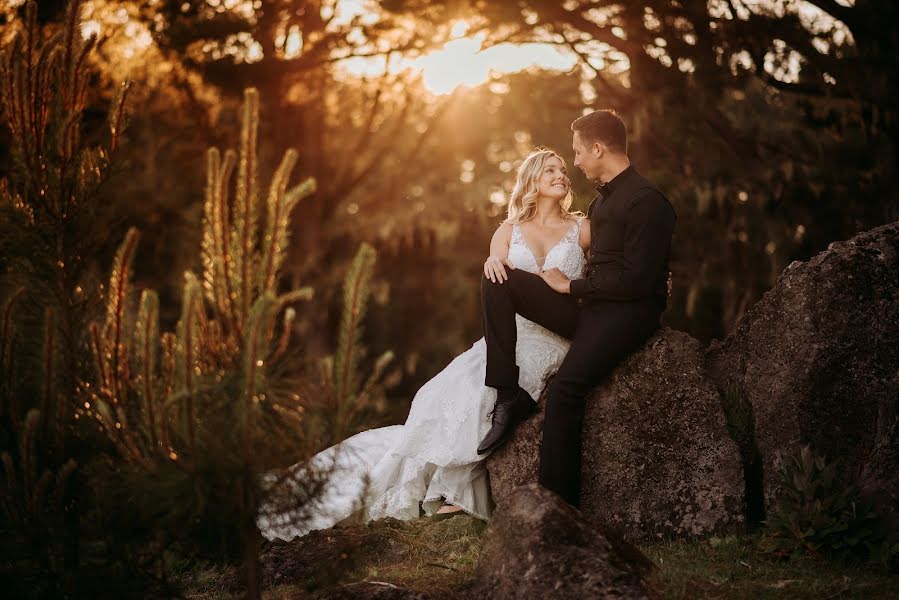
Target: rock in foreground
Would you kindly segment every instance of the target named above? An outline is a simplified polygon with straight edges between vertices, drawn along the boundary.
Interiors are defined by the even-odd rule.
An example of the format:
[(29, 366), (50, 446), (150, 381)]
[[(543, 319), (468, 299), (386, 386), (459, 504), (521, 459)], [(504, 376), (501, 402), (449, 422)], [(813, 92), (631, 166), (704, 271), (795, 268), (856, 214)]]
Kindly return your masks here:
[(500, 504), (489, 525), (481, 551), (472, 592), (473, 597), (489, 599), (556, 599), (582, 598), (649, 599), (643, 578), (654, 566), (639, 550), (604, 528), (588, 523), (581, 513), (566, 503), (559, 497), (536, 484), (528, 484), (517, 489)]

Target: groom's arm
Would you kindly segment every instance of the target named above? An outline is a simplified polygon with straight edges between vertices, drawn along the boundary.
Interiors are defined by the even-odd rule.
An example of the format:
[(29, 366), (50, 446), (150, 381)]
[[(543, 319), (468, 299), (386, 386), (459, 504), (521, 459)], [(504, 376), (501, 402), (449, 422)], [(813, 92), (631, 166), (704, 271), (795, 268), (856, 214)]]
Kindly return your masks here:
[(674, 212), (665, 198), (656, 190), (646, 189), (630, 208), (627, 217), (622, 256), (623, 268), (610, 267), (592, 270), (586, 278), (570, 281), (570, 292), (574, 297), (601, 300), (624, 301), (643, 299), (651, 296), (666, 262), (676, 219)]

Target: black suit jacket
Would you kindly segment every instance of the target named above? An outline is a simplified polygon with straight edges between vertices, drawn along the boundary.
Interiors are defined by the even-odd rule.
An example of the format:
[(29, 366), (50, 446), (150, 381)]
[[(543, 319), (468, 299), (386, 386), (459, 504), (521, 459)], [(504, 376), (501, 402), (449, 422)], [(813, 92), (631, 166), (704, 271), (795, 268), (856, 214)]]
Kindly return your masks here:
[(607, 195), (597, 195), (588, 209), (591, 231), (590, 255), (585, 278), (571, 281), (571, 295), (589, 303), (602, 301), (637, 302), (652, 299), (658, 301), (662, 310), (667, 302), (667, 283), (671, 240), (677, 218), (672, 205), (654, 185), (636, 171), (632, 165), (609, 182)]

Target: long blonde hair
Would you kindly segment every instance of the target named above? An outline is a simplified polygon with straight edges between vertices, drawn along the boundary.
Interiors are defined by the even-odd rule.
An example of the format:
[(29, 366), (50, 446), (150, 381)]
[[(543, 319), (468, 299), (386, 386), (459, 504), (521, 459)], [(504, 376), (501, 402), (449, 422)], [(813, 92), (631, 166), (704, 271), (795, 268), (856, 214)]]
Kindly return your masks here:
[[(563, 158), (554, 151), (544, 148), (538, 148), (530, 153), (523, 161), (517, 172), (516, 182), (511, 194), (505, 223), (520, 223), (532, 219), (536, 212), (536, 201), (539, 195), (538, 186), (538, 181), (547, 160), (553, 157), (558, 158), (564, 167), (566, 163)], [(576, 214), (569, 211), (573, 198), (570, 190), (560, 202), (560, 212), (563, 218)]]

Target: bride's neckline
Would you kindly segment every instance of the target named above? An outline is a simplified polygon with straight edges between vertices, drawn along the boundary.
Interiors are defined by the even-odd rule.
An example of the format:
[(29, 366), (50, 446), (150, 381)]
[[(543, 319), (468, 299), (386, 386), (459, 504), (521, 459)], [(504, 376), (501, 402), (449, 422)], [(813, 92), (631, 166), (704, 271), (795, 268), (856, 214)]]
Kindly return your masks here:
[[(574, 227), (569, 227), (568, 229), (555, 244), (548, 248), (545, 255), (541, 257), (538, 257), (527, 240), (519, 223), (514, 223), (513, 227), (517, 228), (522, 244), (529, 252), (538, 268), (542, 269), (545, 264), (545, 261), (556, 247), (560, 246), (570, 235)], [(578, 221), (576, 219), (573, 225), (577, 225)]]

